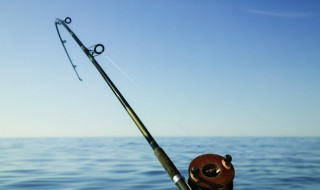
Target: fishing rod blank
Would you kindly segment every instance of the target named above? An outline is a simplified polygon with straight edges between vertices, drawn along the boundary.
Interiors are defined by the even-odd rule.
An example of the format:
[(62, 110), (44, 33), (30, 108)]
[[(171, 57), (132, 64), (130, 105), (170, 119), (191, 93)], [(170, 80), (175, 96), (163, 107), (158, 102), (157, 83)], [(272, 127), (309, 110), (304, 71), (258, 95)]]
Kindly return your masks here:
[[(93, 64), (107, 83), (124, 108), (132, 119), (153, 150), (156, 156), (169, 176), (175, 183), (180, 190), (191, 190), (191, 189), (184, 179), (184, 178), (180, 173), (171, 160), (167, 155), (164, 150), (160, 147), (152, 136), (139, 118), (126, 100), (111, 80), (98, 63), (95, 59), (94, 56), (101, 54), (104, 50), (104, 46), (100, 44), (95, 45), (93, 50), (88, 49), (84, 45), (71, 29), (66, 25), (71, 23), (71, 19), (68, 17), (63, 20), (57, 18), (55, 24), (61, 41), (62, 41), (58, 28), (58, 24), (64, 26), (65, 28), (77, 43)], [(63, 42), (62, 44), (67, 54), (71, 64), (73, 64), (68, 54)]]
[(230, 155), (222, 156), (215, 154), (204, 154), (193, 159), (189, 166), (188, 173), (189, 175), (188, 184), (185, 180), (166, 153), (157, 143), (139, 118), (126, 100), (114, 84), (95, 59), (94, 57), (103, 53), (105, 48), (102, 44), (98, 44), (87, 49), (80, 40), (68, 26), (71, 22), (71, 18), (68, 17), (63, 20), (57, 18), (55, 24), (61, 42), (71, 64), (80, 81), (81, 79), (78, 74), (65, 46), (59, 31), (58, 25), (64, 26), (65, 28), (77, 43), (93, 64), (107, 83), (124, 108), (132, 119), (153, 150), (155, 155), (169, 176), (175, 183), (180, 190), (233, 190), (233, 182), (235, 171), (231, 162), (232, 158)]

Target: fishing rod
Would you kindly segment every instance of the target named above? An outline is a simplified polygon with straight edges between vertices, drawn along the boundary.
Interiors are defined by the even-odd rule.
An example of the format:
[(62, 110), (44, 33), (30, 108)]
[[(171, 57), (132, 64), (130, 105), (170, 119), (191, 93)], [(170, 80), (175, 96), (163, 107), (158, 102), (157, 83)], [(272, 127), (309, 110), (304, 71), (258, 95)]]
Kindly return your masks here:
[(67, 16), (64, 20), (56, 18), (55, 25), (56, 29), (60, 40), (70, 62), (79, 80), (82, 81), (76, 69), (76, 65), (73, 63), (65, 46), (66, 41), (62, 39), (58, 26), (63, 26), (73, 38), (93, 64), (104, 79), (110, 88), (134, 122), (153, 150), (155, 155), (169, 176), (180, 190), (228, 190), (233, 189), (233, 180), (235, 172), (232, 164), (231, 163), (232, 158), (230, 155), (222, 156), (214, 154), (206, 154), (198, 156), (190, 163), (188, 171), (189, 175), (188, 183), (162, 148), (157, 143), (140, 119), (123, 96), (96, 60), (95, 57), (103, 53), (105, 48), (101, 43), (88, 48), (84, 45), (72, 30), (68, 26), (71, 22), (71, 18)]

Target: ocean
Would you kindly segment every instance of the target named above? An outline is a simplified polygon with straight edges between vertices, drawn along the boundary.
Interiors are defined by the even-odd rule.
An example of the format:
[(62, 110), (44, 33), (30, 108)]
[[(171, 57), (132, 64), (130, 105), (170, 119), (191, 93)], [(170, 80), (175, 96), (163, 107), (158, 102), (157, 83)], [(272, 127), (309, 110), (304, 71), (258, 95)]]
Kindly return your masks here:
[[(101, 137), (97, 138), (0, 138), (0, 189), (27, 190), (49, 190), (53, 189), (84, 190), (176, 190), (177, 188), (167, 175), (143, 137)], [(223, 155), (228, 154), (232, 155), (236, 173), (234, 183), (234, 190), (320, 190), (320, 138), (282, 137), (157, 137), (157, 142), (166, 152), (183, 175), (187, 178), (187, 169), (192, 159), (201, 154), (212, 153)]]

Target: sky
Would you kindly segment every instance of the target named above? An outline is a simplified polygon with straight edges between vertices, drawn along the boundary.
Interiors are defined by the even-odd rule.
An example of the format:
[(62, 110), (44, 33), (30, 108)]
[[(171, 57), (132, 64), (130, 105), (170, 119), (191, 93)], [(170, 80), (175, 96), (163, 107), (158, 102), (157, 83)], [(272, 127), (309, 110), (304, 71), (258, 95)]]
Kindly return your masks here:
[(140, 136), (141, 134), (102, 78), (64, 28), (60, 27), (61, 33), (71, 57), (83, 82), (79, 81), (71, 66), (60, 42), (54, 24), (56, 18), (71, 17), (72, 21), (69, 25), (87, 47), (100, 43), (106, 47), (105, 53), (96, 58), (153, 136), (320, 136), (320, 1), (316, 0), (303, 1), (295, 0), (192, 1), (172, 0), (151, 1), (143, 0), (130, 1), (126, 0), (117, 1), (105, 0), (86, 1), (82, 0), (56, 1), (29, 0), (0, 0), (1, 43), (0, 50), (0, 137), (65, 137), (88, 136)]

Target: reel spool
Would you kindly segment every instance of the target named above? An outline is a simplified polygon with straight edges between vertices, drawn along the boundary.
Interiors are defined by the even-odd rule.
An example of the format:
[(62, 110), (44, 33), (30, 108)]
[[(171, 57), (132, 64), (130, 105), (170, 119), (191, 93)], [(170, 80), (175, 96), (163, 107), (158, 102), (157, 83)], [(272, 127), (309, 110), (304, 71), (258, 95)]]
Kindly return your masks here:
[(213, 154), (205, 154), (197, 157), (191, 161), (188, 171), (189, 175), (188, 183), (193, 190), (233, 190), (233, 180), (235, 175), (235, 171), (233, 165), (231, 164), (232, 158), (229, 154), (224, 157), (219, 155)]

